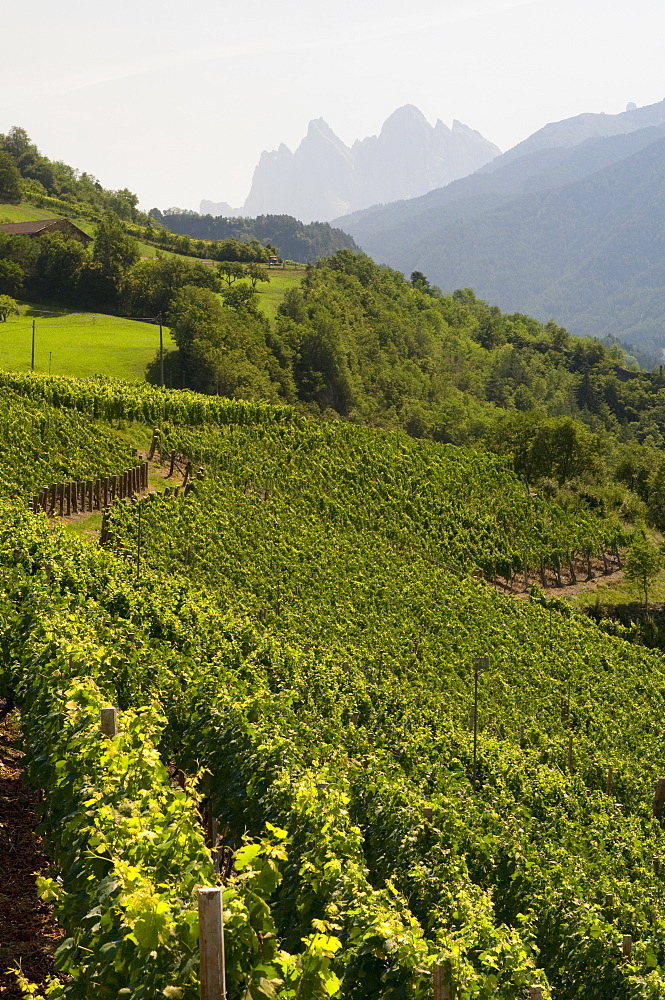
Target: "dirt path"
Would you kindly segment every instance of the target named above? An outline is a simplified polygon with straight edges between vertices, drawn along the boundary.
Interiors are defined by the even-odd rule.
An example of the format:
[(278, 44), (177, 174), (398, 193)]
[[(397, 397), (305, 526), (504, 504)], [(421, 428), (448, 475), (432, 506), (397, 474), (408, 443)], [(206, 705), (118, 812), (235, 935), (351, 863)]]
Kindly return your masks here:
[(14, 975), (6, 971), (19, 962), (28, 980), (40, 984), (53, 972), (52, 954), (62, 933), (52, 919), (50, 906), (43, 903), (36, 895), (35, 874), (46, 874), (48, 863), (40, 848), (40, 842), (34, 835), (37, 795), (22, 783), (22, 757), (14, 712), (3, 718), (7, 704), (0, 698), (0, 817), (0, 997), (4, 1000), (21, 1000), (22, 995)]
[[(149, 461), (146, 453), (139, 453), (136, 461), (148, 461), (148, 488), (135, 493), (136, 498), (141, 498), (151, 493), (160, 492), (169, 487), (182, 485), (185, 477), (184, 471), (187, 460), (180, 455), (175, 466), (173, 475), (169, 476), (170, 461), (166, 459), (162, 462), (157, 459)], [(54, 522), (71, 525), (92, 523), (86, 534), (98, 536), (103, 511), (99, 510), (85, 510), (60, 517), (59, 513), (51, 516)]]

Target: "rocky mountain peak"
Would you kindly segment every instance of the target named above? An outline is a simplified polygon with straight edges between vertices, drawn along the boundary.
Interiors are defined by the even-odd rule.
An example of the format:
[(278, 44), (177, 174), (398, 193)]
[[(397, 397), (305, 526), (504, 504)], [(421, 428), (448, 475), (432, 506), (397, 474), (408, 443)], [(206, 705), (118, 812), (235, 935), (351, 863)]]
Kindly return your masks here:
[(420, 195), (474, 171), (494, 158), (501, 151), (479, 134), (456, 120), (451, 129), (439, 121), (432, 127), (417, 106), (406, 104), (393, 112), (384, 122), (379, 134), (358, 140), (349, 148), (335, 133), (323, 118), (310, 120), (306, 135), (293, 153), (282, 142), (277, 151), (263, 153), (255, 170), (250, 192), (241, 213), (251, 217), (267, 214), (290, 214), (304, 222), (327, 221), (369, 205)]

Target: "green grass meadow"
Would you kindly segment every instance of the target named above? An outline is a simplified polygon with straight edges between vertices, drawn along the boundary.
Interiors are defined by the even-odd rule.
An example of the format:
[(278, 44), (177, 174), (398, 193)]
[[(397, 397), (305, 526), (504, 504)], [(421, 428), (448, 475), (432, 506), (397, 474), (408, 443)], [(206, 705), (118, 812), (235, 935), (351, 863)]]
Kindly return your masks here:
[[(57, 314), (36, 306), (23, 305), (19, 316), (9, 317), (6, 323), (0, 324), (0, 368), (27, 372), (31, 366), (32, 321), (35, 320), (35, 371), (78, 377), (85, 377), (101, 374), (130, 381), (140, 381), (145, 378), (146, 367), (159, 351), (159, 329), (157, 325), (104, 314), (63, 311)], [(175, 345), (168, 329), (164, 327), (164, 350), (174, 349)]]
[[(0, 368), (27, 372), (31, 367), (32, 322), (35, 321), (35, 371), (77, 377), (85, 377), (102, 374), (130, 381), (142, 381), (145, 377), (147, 366), (159, 349), (159, 331), (156, 325), (99, 313), (72, 311), (56, 306), (44, 307), (23, 303), (20, 315), (11, 317), (0, 326)], [(258, 284), (258, 306), (270, 320), (274, 320), (286, 289), (299, 286), (305, 271), (304, 266), (269, 269), (270, 282)], [(0, 224), (30, 221), (59, 217), (55, 213), (26, 203), (16, 204), (0, 203)], [(139, 242), (142, 256), (148, 258), (173, 254)], [(95, 223), (75, 218), (74, 223), (91, 236), (95, 233)], [(175, 344), (168, 329), (164, 327), (164, 350), (175, 349)]]
[(28, 222), (62, 217), (55, 213), (47, 209), (39, 208), (27, 203), (14, 204), (4, 203), (0, 203), (0, 224)]
[(287, 289), (299, 286), (305, 272), (305, 266), (291, 269), (274, 268), (267, 271), (271, 282), (258, 284), (256, 289), (259, 295), (258, 304), (262, 311), (273, 321), (276, 317), (278, 307), (282, 301)]

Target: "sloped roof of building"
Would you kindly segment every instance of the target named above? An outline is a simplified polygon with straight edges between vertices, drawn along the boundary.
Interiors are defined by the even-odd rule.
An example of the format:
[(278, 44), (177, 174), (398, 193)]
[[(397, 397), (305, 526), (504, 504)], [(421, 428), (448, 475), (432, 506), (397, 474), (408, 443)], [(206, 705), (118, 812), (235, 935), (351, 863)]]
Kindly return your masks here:
[(58, 218), (52, 218), (45, 220), (4, 224), (0, 224), (0, 230), (11, 235), (32, 235), (37, 234), (62, 220)]
[(0, 224), (0, 231), (10, 235), (19, 235), (38, 236), (46, 232), (53, 227), (58, 227), (59, 230), (74, 236), (82, 242), (87, 243), (91, 242), (92, 238), (77, 226), (69, 218), (59, 217), (50, 219), (25, 222)]

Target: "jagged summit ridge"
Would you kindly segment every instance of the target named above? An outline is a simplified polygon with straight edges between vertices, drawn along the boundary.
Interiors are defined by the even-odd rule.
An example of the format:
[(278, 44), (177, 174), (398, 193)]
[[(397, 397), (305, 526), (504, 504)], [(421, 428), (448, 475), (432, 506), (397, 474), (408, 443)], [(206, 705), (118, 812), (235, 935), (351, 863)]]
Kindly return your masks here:
[[(251, 217), (267, 214), (289, 214), (305, 222), (330, 220), (370, 205), (418, 196), (477, 170), (499, 154), (500, 150), (476, 131), (455, 119), (451, 129), (440, 120), (432, 127), (417, 106), (407, 104), (395, 110), (384, 122), (379, 134), (357, 140), (349, 148), (321, 117), (310, 121), (306, 135), (293, 153), (283, 142), (276, 150), (263, 152), (255, 169), (250, 192), (244, 206), (236, 213)], [(215, 215), (215, 203), (205, 201), (206, 210)]]

